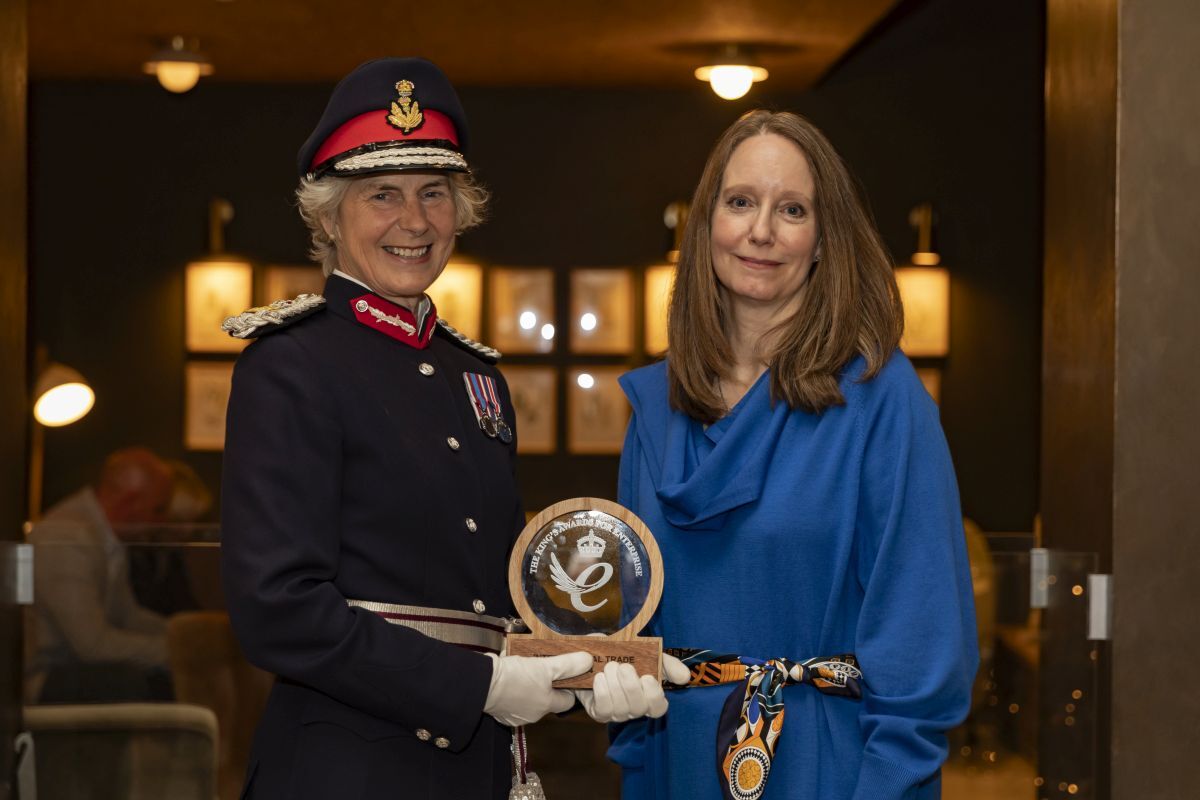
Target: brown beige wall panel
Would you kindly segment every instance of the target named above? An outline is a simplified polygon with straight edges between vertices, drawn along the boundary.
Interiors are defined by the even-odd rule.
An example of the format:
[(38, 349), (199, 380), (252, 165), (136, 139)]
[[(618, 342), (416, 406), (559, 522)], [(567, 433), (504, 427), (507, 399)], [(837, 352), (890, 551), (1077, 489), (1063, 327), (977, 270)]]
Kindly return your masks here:
[(1116, 0), (1050, 0), (1047, 16), (1044, 305), (1043, 330), (1043, 388), (1041, 506), (1047, 545), (1058, 549), (1098, 552), (1106, 565), (1111, 539), (1114, 320), (1114, 199), (1116, 128)]
[(1183, 798), (1196, 796), (1200, 764), (1192, 755), (1196, 719), (1200, 719), (1200, 694), (1175, 681), (1146, 678), (1151, 665), (1195, 664), (1200, 658), (1195, 622), (1200, 606), (1200, 377), (1200, 230), (1196, 189), (1200, 182), (1200, 52), (1200, 6), (1193, 0), (1140, 0), (1121, 3), (1120, 28), (1121, 47), (1116, 252), (1116, 391), (1114, 457), (1113, 557), (1117, 596), (1113, 649), (1113, 797)]
[[(1100, 571), (1109, 570), (1112, 538), (1114, 357), (1115, 347), (1115, 178), (1117, 93), (1117, 0), (1049, 0), (1047, 7), (1044, 279), (1041, 507), (1047, 548), (1097, 554)], [(1056, 725), (1051, 713), (1072, 690), (1062, 670), (1045, 669), (1039, 677), (1039, 705), (1048, 712), (1040, 718), (1037, 767), (1048, 787), (1077, 783), (1086, 798), (1109, 798), (1109, 663), (1103, 648), (1096, 653), (1100, 694), (1090, 706), (1087, 728), (1095, 738)], [(1041, 651), (1043, 665), (1065, 664), (1086, 645), (1080, 632), (1059, 615), (1047, 614)]]

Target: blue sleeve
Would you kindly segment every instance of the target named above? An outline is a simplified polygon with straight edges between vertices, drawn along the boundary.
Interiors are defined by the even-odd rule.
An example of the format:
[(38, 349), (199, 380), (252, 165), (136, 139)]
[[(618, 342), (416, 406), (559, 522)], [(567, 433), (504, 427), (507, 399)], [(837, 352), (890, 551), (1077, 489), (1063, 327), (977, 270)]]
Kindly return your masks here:
[(637, 465), (640, 454), (636, 431), (636, 413), (631, 413), (623, 445), (619, 464), (618, 487), (618, 503), (627, 508), (637, 513), (637, 509), (633, 506), (635, 494)]
[(963, 721), (969, 709), (971, 688), (978, 662), (973, 596), (957, 489), (950, 455), (933, 404), (905, 362), (903, 369), (890, 364), (875, 380), (881, 382), (874, 409), (868, 401), (859, 422), (863, 453), (855, 553), (857, 574), (864, 593), (854, 647), (864, 674), (865, 690), (859, 717), (866, 748), (853, 800), (909, 800), (917, 795), (918, 786), (935, 776), (947, 754), (946, 731)]

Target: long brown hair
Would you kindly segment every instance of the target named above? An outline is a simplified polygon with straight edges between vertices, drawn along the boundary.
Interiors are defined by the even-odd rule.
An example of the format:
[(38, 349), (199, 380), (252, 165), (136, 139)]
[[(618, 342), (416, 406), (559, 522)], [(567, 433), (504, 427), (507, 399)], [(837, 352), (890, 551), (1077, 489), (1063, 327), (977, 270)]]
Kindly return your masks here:
[(754, 110), (742, 116), (722, 134), (710, 154), (692, 200), (692, 208), (683, 233), (675, 285), (668, 312), (668, 371), (670, 404), (702, 422), (711, 423), (727, 412), (716, 383), (734, 361), (726, 327), (730, 316), (711, 259), (711, 222), (727, 165), (736, 147), (752, 136), (775, 133), (796, 144), (808, 159), (815, 185), (814, 205), (820, 232), (820, 258), (807, 279), (798, 311), (778, 326), (766, 359), (771, 371), (771, 396), (795, 408), (816, 412), (845, 402), (838, 385), (839, 372), (859, 353), (868, 363), (862, 379), (870, 379), (881, 369), (897, 346), (903, 329), (903, 316), (891, 261), (853, 178), (832, 145), (812, 123), (795, 113)]

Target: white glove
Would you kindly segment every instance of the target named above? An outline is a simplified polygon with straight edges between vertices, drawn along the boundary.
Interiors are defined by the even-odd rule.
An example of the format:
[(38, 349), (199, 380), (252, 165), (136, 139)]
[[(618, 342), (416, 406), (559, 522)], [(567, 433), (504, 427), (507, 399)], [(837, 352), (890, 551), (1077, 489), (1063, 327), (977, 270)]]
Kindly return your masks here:
[(549, 657), (499, 656), (487, 654), (493, 661), (493, 672), (484, 711), (502, 724), (514, 727), (534, 723), (550, 712), (561, 713), (571, 708), (575, 702), (571, 690), (551, 688), (552, 681), (577, 676), (590, 670), (593, 662), (589, 653), (575, 652)]
[(687, 685), (691, 679), (691, 674), (690, 669), (686, 666), (677, 658), (663, 652), (662, 658), (663, 674), (670, 683), (681, 686)]
[[(631, 664), (611, 662), (595, 677), (592, 690), (574, 690), (576, 695), (591, 718), (600, 723), (622, 722), (641, 717), (659, 718), (667, 712), (668, 703), (660, 683), (651, 675), (638, 676)], [(679, 660), (667, 654), (663, 654), (663, 671), (668, 681), (678, 685), (689, 683), (690, 671)]]

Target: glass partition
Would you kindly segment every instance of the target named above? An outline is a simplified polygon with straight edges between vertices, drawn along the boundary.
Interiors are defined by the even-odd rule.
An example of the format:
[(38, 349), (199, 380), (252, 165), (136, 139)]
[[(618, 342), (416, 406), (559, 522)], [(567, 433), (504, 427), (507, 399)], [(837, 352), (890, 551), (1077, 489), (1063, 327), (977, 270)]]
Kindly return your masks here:
[(1087, 641), (1087, 574), (1096, 572), (1096, 555), (1044, 551), (1044, 574), (1032, 579), (1029, 539), (1013, 536), (989, 538), (987, 550), (971, 552), (981, 659), (969, 718), (950, 735), (950, 754), (943, 772), (943, 797), (947, 800), (1037, 800), (1062, 797), (1094, 798), (1098, 687), (1097, 643)]
[(159, 526), (115, 531), (50, 521), (26, 529), (27, 552), (32, 551), (32, 566), (21, 579), (32, 585), (31, 603), (24, 606), (24, 728), (32, 733), (38, 798), (172, 798), (206, 800), (237, 797), (246, 765), (250, 737), (271, 685), (271, 677), (251, 667), (240, 653), (225, 615), (219, 578), (219, 539), (216, 526)]
[[(35, 545), (34, 566), (23, 580), (32, 583), (33, 604), (25, 607), (26, 726), (35, 733), (40, 797), (238, 797), (252, 735), (273, 678), (247, 663), (231, 633), (219, 582), (219, 530), (210, 525), (121, 530), (119, 543), (93, 540), (71, 531), (38, 526), (26, 539)], [(1000, 535), (977, 540), (971, 550), (981, 661), (968, 720), (950, 734), (950, 754), (943, 773), (943, 796), (949, 800), (1031, 800), (1095, 797), (1099, 644), (1087, 640), (1088, 574), (1097, 571), (1095, 555), (1046, 551), (1031, 559), (1028, 535)], [(568, 796), (582, 775), (604, 796), (616, 797), (616, 770), (604, 761), (604, 731), (578, 713), (531, 728), (530, 738), (543, 756), (570, 740), (573, 757), (568, 764), (550, 756), (535, 759), (546, 783)], [(4, 546), (6, 598), (21, 592), (14, 543)], [(1044, 567), (1031, 579), (1031, 560)]]

